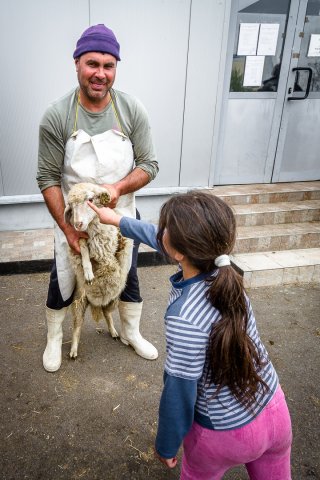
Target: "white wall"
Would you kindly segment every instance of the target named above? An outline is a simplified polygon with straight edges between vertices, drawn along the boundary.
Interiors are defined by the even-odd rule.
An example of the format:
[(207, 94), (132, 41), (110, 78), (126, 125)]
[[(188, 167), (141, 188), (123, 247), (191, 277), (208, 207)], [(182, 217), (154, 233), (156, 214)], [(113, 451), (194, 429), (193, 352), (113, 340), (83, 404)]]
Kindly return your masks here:
[(187, 77), (185, 101), (185, 106), (180, 181), (179, 186), (209, 186), (210, 169), (214, 167), (214, 159), (211, 158), (213, 138), (219, 88), (219, 79), (224, 71), (224, 60), (221, 66), (221, 53), (223, 49), (224, 21), (227, 2), (206, 0), (192, 2)]
[(88, 27), (88, 0), (2, 0), (0, 20), (0, 62), (2, 69), (0, 80), (0, 140), (1, 194), (5, 196), (35, 194), (40, 193), (36, 182), (38, 130), (39, 121), (49, 102), (66, 93), (76, 82), (72, 57), (74, 46), (80, 31)]
[(149, 220), (155, 219), (163, 195), (195, 186), (207, 186), (211, 170), (210, 157), (214, 130), (222, 40), (224, 29), (225, 0), (116, 0), (27, 0), (1, 0), (0, 35), (1, 44), (8, 46), (0, 51), (1, 65), (5, 66), (0, 81), (0, 230), (44, 228), (53, 225), (36, 184), (38, 130), (39, 121), (48, 104), (71, 89), (77, 83), (72, 56), (77, 39), (90, 24), (104, 23), (113, 29), (121, 45), (121, 55), (115, 87), (137, 96), (145, 105), (149, 114), (158, 156), (160, 171), (155, 181), (139, 193), (138, 204)]
[(140, 0), (119, 0), (115, 2), (111, 0), (91, 0), (91, 24), (104, 23), (111, 26), (121, 45), (121, 61), (118, 65), (115, 87), (134, 95), (141, 99), (148, 111), (150, 119), (160, 167), (159, 173), (151, 187), (171, 187), (179, 185), (179, 178), (186, 76), (190, 11), (190, 0), (164, 0), (160, 1)]

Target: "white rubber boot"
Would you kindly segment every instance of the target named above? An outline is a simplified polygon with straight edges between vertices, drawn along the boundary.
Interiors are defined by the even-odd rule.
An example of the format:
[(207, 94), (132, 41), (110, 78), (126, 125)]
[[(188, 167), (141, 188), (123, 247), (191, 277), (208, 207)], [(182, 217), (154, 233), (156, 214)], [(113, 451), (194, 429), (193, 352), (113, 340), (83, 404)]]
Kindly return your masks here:
[(65, 307), (59, 310), (49, 309), (51, 308), (46, 307), (47, 333), (47, 345), (43, 355), (43, 365), (45, 369), (49, 372), (55, 372), (60, 368), (62, 359), (62, 339), (63, 333), (62, 328), (62, 324), (67, 312), (68, 308), (69, 307)]
[(124, 344), (132, 346), (138, 355), (148, 360), (155, 360), (158, 356), (158, 351), (153, 345), (142, 337), (139, 331), (139, 327), (142, 309), (143, 302), (139, 303), (127, 302), (119, 301), (120, 326), (120, 339)]

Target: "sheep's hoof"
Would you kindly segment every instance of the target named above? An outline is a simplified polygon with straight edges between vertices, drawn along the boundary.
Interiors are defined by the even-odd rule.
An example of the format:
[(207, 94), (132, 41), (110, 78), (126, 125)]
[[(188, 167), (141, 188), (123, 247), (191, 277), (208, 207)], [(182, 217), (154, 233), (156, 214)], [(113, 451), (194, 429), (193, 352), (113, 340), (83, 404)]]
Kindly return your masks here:
[(119, 336), (119, 335), (115, 328), (114, 328), (110, 330), (110, 334), (112, 337), (113, 338), (118, 338)]
[(110, 203), (111, 197), (108, 191), (101, 193), (100, 196), (100, 202), (103, 206), (107, 206)]
[(77, 357), (77, 351), (75, 350), (71, 350), (69, 355), (71, 359), (75, 360)]
[(92, 283), (94, 279), (94, 275), (92, 271), (90, 270), (86, 270), (85, 268), (84, 272), (84, 276), (86, 284), (92, 285)]

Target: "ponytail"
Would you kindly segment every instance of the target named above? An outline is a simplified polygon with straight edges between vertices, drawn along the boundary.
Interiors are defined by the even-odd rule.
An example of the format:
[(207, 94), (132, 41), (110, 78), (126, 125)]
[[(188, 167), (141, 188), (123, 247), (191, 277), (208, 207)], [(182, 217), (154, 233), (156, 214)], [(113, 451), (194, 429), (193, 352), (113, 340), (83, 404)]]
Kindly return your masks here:
[(256, 393), (260, 384), (264, 390), (268, 388), (258, 373), (264, 364), (253, 342), (247, 332), (249, 314), (242, 277), (231, 266), (220, 267), (216, 276), (210, 278), (210, 285), (207, 295), (213, 306), (218, 309), (221, 315), (221, 319), (213, 325), (210, 336), (210, 363), (209, 380), (218, 386), (216, 396), (223, 387), (228, 387), (238, 401), (249, 409), (254, 402)]
[[(200, 272), (208, 274), (207, 280), (209, 287), (207, 294), (211, 303), (221, 313), (221, 318), (213, 325), (210, 337), (210, 367), (207, 380), (214, 383), (217, 387), (217, 395), (223, 387), (228, 387), (237, 400), (248, 408), (252, 406), (259, 388), (268, 389), (259, 374), (264, 362), (247, 332), (249, 314), (242, 277), (231, 267), (229, 256), (234, 247), (236, 238), (236, 221), (232, 209), (220, 198), (208, 193), (197, 191), (192, 191), (185, 194), (172, 197), (161, 207), (157, 240), (163, 252), (165, 252), (163, 241), (164, 232), (167, 231), (171, 246), (178, 252), (186, 256), (191, 264)], [(217, 275), (211, 275), (218, 268)]]

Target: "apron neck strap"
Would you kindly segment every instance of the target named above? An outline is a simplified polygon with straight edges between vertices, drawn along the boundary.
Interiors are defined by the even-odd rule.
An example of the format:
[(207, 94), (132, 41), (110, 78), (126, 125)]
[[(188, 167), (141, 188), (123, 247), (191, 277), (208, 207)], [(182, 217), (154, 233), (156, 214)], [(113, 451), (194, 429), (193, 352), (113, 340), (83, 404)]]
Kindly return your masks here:
[(76, 106), (75, 119), (73, 129), (73, 133), (75, 133), (77, 128), (78, 113), (80, 100), (80, 88), (78, 93)]
[(118, 113), (114, 102), (113, 97), (110, 90), (110, 92), (111, 102), (114, 113), (119, 126), (121, 131), (124, 136), (125, 134), (125, 133), (123, 129), (122, 125), (120, 121)]
[[(113, 97), (110, 90), (110, 93), (111, 103), (116, 119), (118, 124), (123, 135), (125, 135), (122, 125), (120, 121), (118, 113), (114, 103)], [(75, 133), (77, 129), (78, 114), (80, 101), (80, 89), (79, 89), (76, 106), (75, 119), (73, 129), (73, 133)]]

